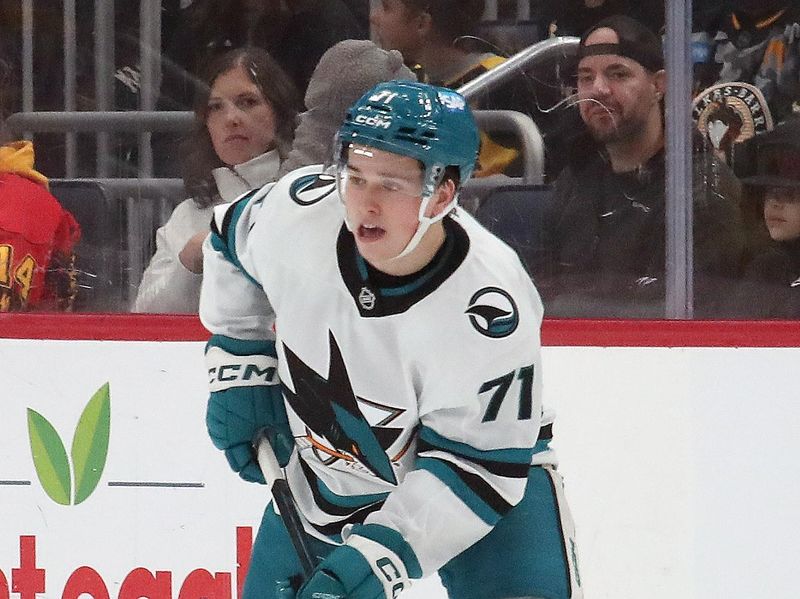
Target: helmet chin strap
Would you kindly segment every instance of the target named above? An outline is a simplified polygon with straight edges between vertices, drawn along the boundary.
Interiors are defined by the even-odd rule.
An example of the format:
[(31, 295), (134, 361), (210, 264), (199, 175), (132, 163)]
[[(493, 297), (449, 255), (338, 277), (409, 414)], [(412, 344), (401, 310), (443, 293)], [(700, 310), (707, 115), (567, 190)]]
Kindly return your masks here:
[(430, 217), (425, 216), (425, 212), (433, 196), (429, 195), (423, 199), (420, 205), (419, 216), (419, 223), (414, 234), (401, 252), (396, 256), (390, 259), (390, 262), (403, 258), (412, 252), (418, 245), (431, 225), (443, 219), (456, 205), (458, 193), (456, 192), (450, 203), (437, 215)]
[(456, 190), (451, 201), (443, 209), (439, 214), (431, 217), (426, 216), (425, 214), (431, 201), (435, 196), (436, 190), (443, 180), (445, 170), (444, 166), (438, 164), (431, 167), (428, 171), (425, 178), (426, 182), (421, 201), (418, 214), (418, 225), (414, 234), (401, 252), (394, 257), (389, 259), (390, 262), (400, 259), (408, 255), (416, 248), (431, 225), (441, 220), (453, 209), (457, 202), (458, 196), (458, 191)]

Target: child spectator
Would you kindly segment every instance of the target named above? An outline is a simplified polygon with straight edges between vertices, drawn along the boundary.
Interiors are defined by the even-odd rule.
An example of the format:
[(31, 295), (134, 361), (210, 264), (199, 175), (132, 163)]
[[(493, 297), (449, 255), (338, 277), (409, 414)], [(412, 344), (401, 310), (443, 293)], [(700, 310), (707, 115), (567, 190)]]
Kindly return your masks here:
[(743, 180), (759, 212), (758, 230), (767, 241), (746, 267), (744, 278), (738, 297), (738, 316), (753, 318), (783, 318), (800, 319), (800, 120), (794, 119), (752, 140), (756, 147), (756, 174)]
[(245, 48), (231, 51), (221, 56), (210, 65), (195, 106), (196, 124), (184, 152), (184, 182), (190, 197), (176, 207), (167, 223), (157, 231), (156, 252), (144, 273), (133, 308), (137, 312), (196, 313), (198, 309), (202, 266), (201, 244), (208, 232), (213, 205), (234, 199), (243, 193), (275, 179), (281, 161), (288, 155), (293, 135), (295, 117), (301, 106), (299, 95), (290, 79), (266, 52), (258, 48)]

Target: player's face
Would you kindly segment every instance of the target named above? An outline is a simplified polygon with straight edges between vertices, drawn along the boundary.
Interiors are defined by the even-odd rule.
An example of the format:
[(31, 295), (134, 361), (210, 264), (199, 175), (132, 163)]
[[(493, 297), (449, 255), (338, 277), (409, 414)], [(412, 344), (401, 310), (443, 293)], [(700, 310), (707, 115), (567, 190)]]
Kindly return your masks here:
[(370, 13), (370, 22), (378, 45), (386, 50), (399, 49), (407, 63), (416, 60), (417, 49), (421, 43), (421, 33), (418, 20), (420, 16), (405, 6), (401, 0), (381, 0), (372, 6)]
[[(660, 111), (660, 99), (664, 90), (663, 70), (652, 74), (636, 61), (618, 55), (598, 55), (583, 57), (578, 66), (577, 78), (578, 104), (581, 117), (594, 138), (601, 143), (611, 143), (635, 138), (643, 132), (649, 119), (653, 118), (654, 111)], [(600, 28), (587, 37), (587, 45), (606, 43), (618, 43), (618, 36), (612, 29)]]
[(766, 225), (773, 240), (780, 241), (789, 241), (800, 238), (800, 188), (788, 188), (772, 187), (767, 189), (765, 193), (764, 216)]
[[(423, 171), (418, 161), (409, 157), (360, 146), (353, 146), (348, 151), (347, 163), (342, 172), (342, 188), (347, 216), (360, 254), (377, 269), (390, 274), (408, 274), (397, 270), (398, 265), (392, 262), (405, 248), (419, 226), (419, 213), (423, 184)], [(426, 215), (430, 216), (437, 203), (431, 202)]]
[(206, 125), (215, 151), (222, 162), (229, 166), (241, 164), (275, 147), (276, 121), (275, 112), (258, 87), (247, 75), (242, 67), (238, 66), (216, 77), (212, 85), (207, 108)]

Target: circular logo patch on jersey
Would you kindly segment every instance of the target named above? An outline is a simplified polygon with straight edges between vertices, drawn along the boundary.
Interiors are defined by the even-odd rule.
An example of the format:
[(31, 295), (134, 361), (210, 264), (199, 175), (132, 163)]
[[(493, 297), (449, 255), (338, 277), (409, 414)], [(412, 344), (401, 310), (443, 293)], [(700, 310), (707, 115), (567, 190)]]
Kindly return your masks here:
[(487, 287), (480, 290), (473, 295), (465, 312), (468, 316), (471, 324), (479, 333), (492, 338), (501, 338), (510, 335), (517, 327), (519, 323), (519, 315), (517, 307), (511, 296), (504, 290), (494, 287)]
[(291, 199), (296, 203), (303, 206), (310, 206), (322, 200), (335, 190), (335, 177), (328, 174), (311, 174), (302, 176), (293, 181), (289, 191)]

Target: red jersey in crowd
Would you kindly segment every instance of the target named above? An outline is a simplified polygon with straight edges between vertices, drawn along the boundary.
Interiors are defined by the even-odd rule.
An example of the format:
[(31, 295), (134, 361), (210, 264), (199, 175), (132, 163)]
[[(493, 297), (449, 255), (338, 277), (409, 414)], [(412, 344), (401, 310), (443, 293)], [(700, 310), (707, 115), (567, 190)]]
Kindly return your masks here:
[(31, 143), (22, 141), (0, 146), (0, 312), (27, 310), (70, 310), (77, 290), (74, 247), (80, 238), (79, 225), (70, 213), (63, 209), (57, 200), (48, 190), (47, 179), (33, 168), (34, 155)]

